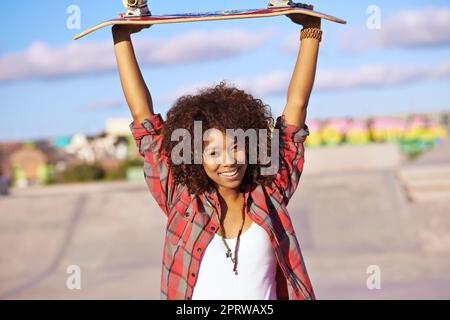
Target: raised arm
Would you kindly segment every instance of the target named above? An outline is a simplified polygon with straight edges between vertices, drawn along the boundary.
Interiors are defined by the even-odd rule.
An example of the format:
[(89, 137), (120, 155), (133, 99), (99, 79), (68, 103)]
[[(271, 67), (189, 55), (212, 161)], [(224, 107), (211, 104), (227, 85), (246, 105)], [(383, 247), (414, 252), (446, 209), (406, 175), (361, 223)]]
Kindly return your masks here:
[(162, 151), (162, 144), (163, 138), (161, 133), (164, 123), (159, 113), (154, 115), (152, 100), (150, 93), (145, 83), (137, 62), (131, 40), (131, 34), (138, 32), (145, 27), (137, 26), (114, 26), (112, 31), (115, 45), (115, 51), (120, 78), (124, 94), (134, 120), (131, 129), (139, 153), (144, 159), (144, 174), (146, 182), (151, 193), (159, 206), (168, 217), (171, 212), (173, 199), (175, 199), (179, 190), (175, 185), (173, 176), (168, 165), (168, 160)]
[(138, 32), (144, 28), (140, 26), (123, 26), (115, 25), (112, 29), (116, 59), (122, 87), (126, 100), (132, 114), (135, 123), (140, 123), (154, 114), (152, 99), (151, 95), (146, 85), (139, 67), (137, 61), (131, 39), (131, 34)]
[[(305, 123), (310, 95), (313, 87), (315, 77), (320, 40), (308, 37), (302, 40), (300, 46), (297, 59), (291, 80), (288, 88), (287, 101), (283, 114), (286, 123), (298, 126), (303, 127)], [(319, 18), (304, 16), (293, 15), (288, 17), (294, 22), (301, 25), (305, 28), (315, 28), (320, 29), (321, 25), (321, 21)]]

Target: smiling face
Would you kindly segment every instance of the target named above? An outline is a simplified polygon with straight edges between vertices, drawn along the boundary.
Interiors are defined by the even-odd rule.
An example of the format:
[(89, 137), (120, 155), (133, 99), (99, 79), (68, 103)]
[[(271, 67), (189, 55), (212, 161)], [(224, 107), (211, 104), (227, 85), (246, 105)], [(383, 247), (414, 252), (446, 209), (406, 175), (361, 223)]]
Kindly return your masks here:
[(235, 189), (239, 187), (242, 181), (248, 166), (246, 162), (246, 153), (245, 148), (239, 148), (233, 136), (228, 136), (220, 130), (214, 129), (210, 129), (205, 132), (203, 148), (203, 167), (207, 175), (213, 182), (218, 189), (222, 188), (229, 189)]

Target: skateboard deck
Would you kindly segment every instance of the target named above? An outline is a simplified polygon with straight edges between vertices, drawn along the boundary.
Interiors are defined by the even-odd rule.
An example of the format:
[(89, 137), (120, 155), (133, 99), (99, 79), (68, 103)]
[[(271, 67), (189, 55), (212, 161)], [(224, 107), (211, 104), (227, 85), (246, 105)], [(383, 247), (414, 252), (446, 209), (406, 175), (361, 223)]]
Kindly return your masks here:
[(223, 20), (239, 19), (260, 18), (296, 14), (312, 16), (338, 23), (346, 24), (346, 21), (332, 16), (309, 9), (296, 7), (287, 7), (285, 8), (272, 8), (260, 9), (238, 10), (233, 10), (206, 12), (179, 14), (133, 17), (127, 17), (112, 19), (99, 24), (75, 36), (74, 40), (79, 39), (95, 31), (108, 26), (119, 25), (145, 25), (168, 24), (206, 21)]

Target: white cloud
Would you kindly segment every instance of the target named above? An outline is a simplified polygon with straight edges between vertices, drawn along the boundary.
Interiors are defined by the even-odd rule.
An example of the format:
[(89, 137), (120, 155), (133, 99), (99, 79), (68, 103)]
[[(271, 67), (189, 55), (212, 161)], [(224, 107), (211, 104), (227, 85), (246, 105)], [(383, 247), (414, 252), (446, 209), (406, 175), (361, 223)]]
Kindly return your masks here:
[(111, 45), (106, 43), (93, 43), (87, 44), (73, 43), (61, 48), (53, 48), (42, 42), (35, 42), (25, 52), (14, 54), (8, 54), (0, 57), (0, 81), (6, 81), (27, 79), (44, 78), (61, 77), (71, 75), (75, 75), (106, 71), (111, 69), (114, 64), (114, 57)]
[(256, 33), (237, 29), (232, 30), (194, 31), (163, 41), (151, 42), (138, 42), (136, 46), (140, 56), (142, 56), (142, 61), (149, 64), (165, 65), (166, 64), (178, 64), (204, 61), (237, 56), (244, 53), (255, 49), (260, 46), (273, 35), (273, 31), (268, 30)]
[[(314, 90), (321, 91), (325, 91), (348, 90), (358, 88), (375, 88), (399, 85), (403, 85), (415, 82), (427, 80), (437, 80), (450, 77), (450, 61), (434, 66), (392, 66), (379, 64), (371, 65), (366, 65), (353, 69), (327, 70), (318, 72), (316, 79)], [(253, 77), (239, 79), (227, 82), (234, 83), (239, 87), (253, 94), (258, 97), (263, 97), (286, 94), (291, 76), (291, 72), (276, 70), (271, 72)], [(171, 93), (164, 98), (164, 102), (168, 103), (172, 103), (180, 96), (188, 93), (195, 94), (201, 88), (213, 85), (214, 83), (200, 82), (188, 87), (183, 87), (176, 90)]]
[(77, 108), (77, 110), (82, 111), (95, 111), (106, 110), (115, 109), (119, 108), (125, 104), (125, 102), (121, 99), (108, 99), (104, 100), (101, 100), (92, 102), (81, 106)]
[(293, 33), (284, 37), (281, 48), (282, 53), (294, 54), (298, 53), (298, 52), (300, 45), (300, 41), (298, 35), (298, 33)]
[(422, 9), (416, 9), (404, 10), (391, 17), (385, 18), (382, 14), (381, 29), (377, 30), (369, 30), (365, 27), (364, 32), (356, 29), (349, 29), (341, 32), (339, 38), (340, 46), (345, 50), (355, 52), (364, 52), (370, 49), (377, 48), (401, 48), (430, 47), (450, 45), (450, 8), (446, 7), (439, 8), (433, 7)]
[[(256, 96), (266, 96), (279, 94), (282, 89), (286, 89), (290, 74), (284, 71), (273, 71), (265, 75), (238, 79), (234, 81), (227, 79), (226, 80), (229, 85), (234, 85), (255, 95)], [(184, 95), (193, 94), (198, 94), (201, 89), (217, 85), (220, 82), (199, 81), (187, 86), (182, 86), (164, 96), (158, 100), (157, 104), (172, 104), (179, 98)]]
[(176, 100), (182, 96), (190, 94), (197, 94), (200, 89), (207, 87), (213, 86), (214, 84), (213, 82), (199, 81), (188, 85), (182, 86), (173, 91), (170, 92), (166, 95), (158, 99), (157, 104), (165, 105), (166, 104), (173, 104)]
[(287, 92), (289, 82), (291, 75), (291, 73), (284, 71), (276, 70), (257, 77), (241, 79), (236, 81), (239, 86), (257, 96), (267, 96), (279, 94)]
[[(35, 42), (23, 52), (6, 54), (0, 57), (0, 81), (6, 81), (36, 79), (45, 79), (61, 77), (101, 73), (115, 70), (116, 66), (112, 42), (95, 43), (89, 42), (74, 42), (62, 47), (52, 47), (43, 42)], [(181, 64), (202, 62), (210, 60), (233, 57), (255, 49), (262, 45), (266, 40), (272, 36), (273, 32), (269, 30), (257, 33), (236, 29), (232, 30), (196, 31), (189, 32), (167, 39), (152, 39), (136, 41), (135, 46), (138, 57), (143, 64), (159, 66), (171, 64)]]
[(442, 64), (434, 66), (392, 66), (379, 64), (362, 66), (352, 70), (332, 70), (319, 73), (317, 79), (316, 88), (319, 90), (333, 90), (359, 88), (363, 87), (372, 88), (400, 85), (426, 80), (442, 79), (450, 76), (450, 70), (449, 63), (447, 62)]

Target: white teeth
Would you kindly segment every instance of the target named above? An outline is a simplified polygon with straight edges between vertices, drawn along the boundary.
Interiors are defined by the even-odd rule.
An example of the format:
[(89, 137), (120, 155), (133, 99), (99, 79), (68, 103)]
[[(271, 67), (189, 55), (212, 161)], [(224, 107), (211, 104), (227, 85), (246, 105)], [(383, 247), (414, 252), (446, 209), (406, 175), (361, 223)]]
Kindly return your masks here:
[(231, 172), (225, 172), (219, 174), (229, 177), (236, 175), (238, 170), (236, 169), (235, 171)]

